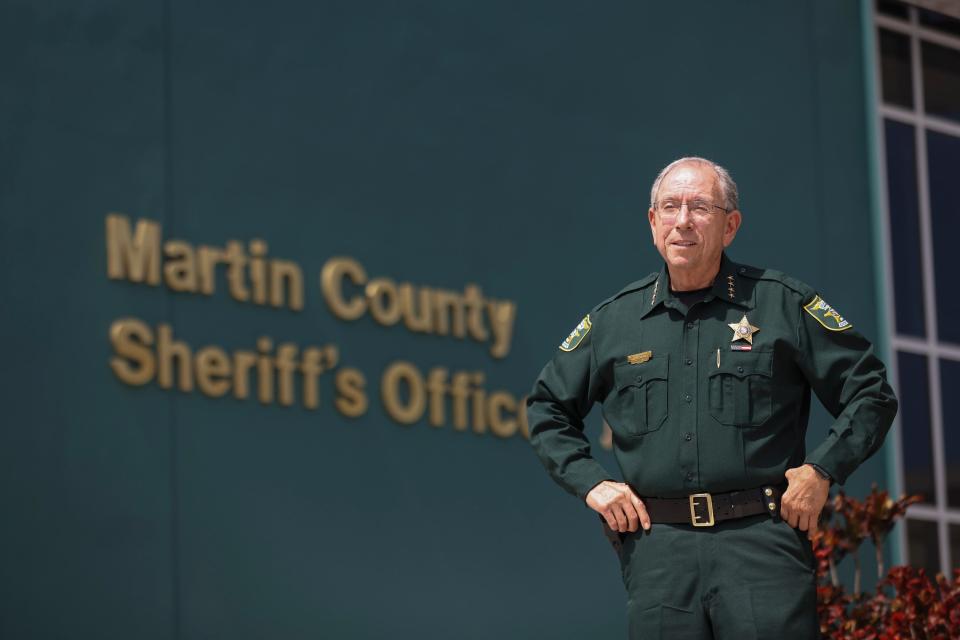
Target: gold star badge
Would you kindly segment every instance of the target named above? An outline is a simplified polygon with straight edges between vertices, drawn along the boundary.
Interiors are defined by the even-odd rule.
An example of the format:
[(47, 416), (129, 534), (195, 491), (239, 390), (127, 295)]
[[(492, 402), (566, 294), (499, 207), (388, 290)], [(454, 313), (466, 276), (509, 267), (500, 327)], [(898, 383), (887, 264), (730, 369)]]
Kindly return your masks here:
[(753, 326), (749, 322), (745, 313), (739, 323), (731, 323), (727, 325), (732, 329), (734, 334), (730, 342), (734, 342), (742, 339), (752, 345), (753, 334), (759, 331), (759, 327)]

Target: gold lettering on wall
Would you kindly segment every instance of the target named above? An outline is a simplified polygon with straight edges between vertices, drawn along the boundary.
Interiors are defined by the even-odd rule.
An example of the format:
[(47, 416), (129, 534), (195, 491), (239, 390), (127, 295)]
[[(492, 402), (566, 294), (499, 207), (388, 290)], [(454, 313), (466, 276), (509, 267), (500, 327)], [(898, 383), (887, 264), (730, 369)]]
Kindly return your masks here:
[[(333, 314), (343, 320), (357, 320), (368, 312), (375, 322), (383, 326), (394, 326), (402, 320), (405, 327), (412, 332), (443, 336), (450, 335), (458, 339), (469, 338), (478, 342), (491, 342), (490, 353), (497, 358), (504, 358), (509, 352), (516, 313), (516, 303), (485, 298), (480, 287), (475, 284), (467, 284), (462, 292), (419, 286), (406, 282), (398, 284), (390, 278), (380, 277), (369, 279), (366, 271), (360, 263), (348, 257), (335, 257), (327, 261), (321, 271), (321, 290), (325, 301)], [(358, 288), (348, 294), (349, 286)]]
[(129, 219), (122, 214), (112, 213), (107, 215), (106, 222), (107, 272), (110, 279), (126, 279), (132, 282), (144, 282), (155, 286), (160, 284), (160, 227), (156, 222), (146, 219), (138, 221), (135, 232), (131, 231)]
[(196, 351), (195, 362), (197, 387), (204, 394), (211, 397), (219, 397), (227, 393), (230, 387), (231, 363), (229, 357), (224, 350), (216, 346), (209, 346)]
[(161, 388), (171, 389), (175, 376), (178, 381), (178, 386), (181, 391), (188, 392), (193, 390), (193, 377), (190, 347), (184, 342), (174, 340), (172, 327), (167, 324), (159, 324), (158, 328), (157, 349), (158, 371), (158, 383)]
[[(415, 366), (408, 362), (400, 361), (392, 364), (385, 370), (382, 379), (381, 390), (384, 406), (389, 416), (399, 423), (408, 425), (417, 422), (423, 414), (426, 403), (425, 389), (423, 380)], [(402, 400), (404, 396), (408, 397), (406, 401)]]
[(321, 362), (323, 352), (320, 348), (311, 346), (304, 349), (302, 361), (300, 365), (300, 369), (303, 376), (303, 403), (306, 408), (311, 409), (316, 409), (320, 404), (317, 382), (318, 377), (323, 373), (324, 369)]
[(365, 290), (371, 316), (380, 324), (386, 326), (392, 326), (400, 320), (402, 312), (399, 302), (398, 290), (392, 280), (385, 278), (377, 278), (368, 283)]
[[(177, 338), (170, 324), (160, 323), (154, 329), (137, 318), (119, 318), (110, 327), (110, 339), (114, 353), (110, 361), (110, 368), (121, 382), (139, 387), (154, 382), (162, 388), (190, 392), (195, 388), (210, 398), (220, 398), (231, 393), (236, 400), (247, 400), (254, 388), (259, 403), (292, 406), (300, 402), (304, 408), (315, 410), (321, 405), (320, 383), (324, 373), (331, 371), (339, 365), (339, 349), (334, 345), (300, 347), (292, 342), (275, 343), (268, 335), (257, 338), (255, 351), (240, 349), (230, 352), (217, 345), (206, 345), (194, 351), (186, 341)], [(518, 399), (505, 390), (486, 391), (484, 372), (463, 370), (451, 372), (443, 366), (432, 367), (425, 375), (411, 362), (397, 361), (387, 365), (381, 380), (381, 396), (386, 413), (394, 421), (404, 425), (412, 425), (424, 419), (433, 428), (451, 427), (458, 432), (489, 433), (501, 438), (509, 438), (519, 433), (528, 439), (524, 398)], [(354, 418), (364, 415), (369, 407), (364, 373), (352, 367), (342, 367), (332, 377), (335, 409), (344, 416)]]
[(485, 379), (485, 374), (482, 372), (474, 372), (472, 380), (474, 387), (471, 393), (471, 398), (470, 402), (472, 410), (472, 428), (475, 433), (481, 434), (487, 431), (487, 415), (486, 392), (483, 386)]
[(368, 410), (368, 400), (364, 390), (366, 383), (365, 377), (361, 371), (348, 367), (338, 371), (335, 377), (335, 386), (337, 394), (335, 401), (335, 406), (341, 414), (353, 418), (361, 416)]
[(428, 425), (438, 428), (448, 425), (448, 403), (451, 409), (449, 423), (456, 431), (471, 431), (479, 435), (489, 431), (500, 437), (508, 438), (525, 428), (525, 400), (518, 401), (508, 392), (500, 390), (488, 394), (484, 386), (486, 375), (478, 371), (456, 371), (451, 375), (445, 367), (433, 367), (424, 377), (412, 363), (397, 361), (389, 365), (384, 372), (381, 387), (382, 400), (389, 416), (396, 421), (407, 425), (418, 422), (426, 412)]
[[(305, 307), (303, 271), (295, 261), (268, 256), (268, 244), (260, 238), (252, 238), (246, 247), (240, 240), (228, 239), (222, 247), (204, 244), (194, 245), (181, 239), (162, 240), (161, 227), (158, 222), (143, 217), (134, 226), (125, 214), (111, 213), (106, 216), (107, 273), (110, 278), (157, 286), (163, 283), (172, 291), (214, 296), (222, 279), (231, 298), (239, 302), (300, 311)], [(353, 258), (340, 256), (329, 259), (322, 268), (320, 279), (323, 298), (334, 316), (345, 321), (358, 320), (369, 312), (374, 321), (383, 326), (392, 326), (401, 323), (411, 332), (466, 339), (489, 344), (489, 351), (494, 358), (504, 358), (509, 353), (516, 314), (516, 305), (513, 301), (487, 298), (478, 284), (469, 283), (460, 291), (396, 282), (387, 276), (369, 279), (363, 266)]]
[(212, 296), (216, 293), (219, 276), (226, 280), (228, 294), (237, 301), (300, 311), (304, 308), (304, 286), (302, 270), (295, 261), (267, 257), (268, 246), (262, 239), (252, 239), (249, 244), (249, 255), (245, 253), (243, 244), (236, 240), (228, 240), (223, 247), (207, 245), (193, 245), (183, 240), (171, 239), (161, 244), (161, 228), (158, 222), (146, 218), (138, 220), (134, 231), (127, 216), (112, 212), (106, 218), (107, 273), (110, 278), (158, 286), (162, 282), (172, 291)]
[(511, 394), (500, 391), (491, 394), (488, 401), (488, 414), (491, 432), (500, 437), (508, 438), (514, 435), (519, 427), (516, 419), (505, 417), (502, 413), (505, 411), (511, 414), (515, 413), (516, 409), (516, 402)]
[(361, 296), (355, 296), (348, 300), (344, 299), (343, 286), (343, 279), (349, 279), (352, 284), (360, 286), (365, 285), (367, 280), (366, 273), (361, 265), (353, 259), (345, 257), (336, 257), (327, 261), (321, 272), (321, 286), (323, 295), (328, 305), (335, 316), (343, 320), (355, 320), (361, 317), (366, 311), (366, 302)]
[(154, 377), (156, 370), (156, 365), (152, 350), (148, 347), (153, 346), (153, 334), (148, 325), (135, 318), (124, 318), (114, 322), (110, 329), (110, 339), (116, 355), (110, 359), (110, 365), (116, 376), (124, 383), (135, 386), (139, 386), (149, 383)]
[(179, 292), (192, 292), (198, 290), (197, 273), (194, 252), (188, 243), (176, 240), (169, 240), (164, 245), (164, 253), (166, 260), (163, 267), (165, 283), (173, 290)]
[(445, 423), (446, 408), (445, 397), (448, 387), (446, 382), (449, 373), (447, 369), (442, 367), (435, 367), (428, 372), (426, 385), (429, 398), (429, 408), (428, 421), (431, 426), (436, 427), (442, 427)]
[(298, 311), (303, 309), (303, 277), (299, 266), (293, 262), (274, 258), (271, 262), (270, 304), (274, 307), (279, 308), (285, 306)]
[(254, 352), (241, 350), (234, 352), (233, 364), (234, 374), (233, 378), (234, 390), (234, 397), (239, 400), (246, 399), (250, 393), (250, 389), (249, 378), (251, 369), (255, 366), (257, 360), (257, 356)]
[[(323, 373), (336, 367), (339, 361), (339, 351), (335, 345), (305, 347), (301, 353), (297, 344), (290, 342), (281, 343), (274, 349), (273, 339), (262, 335), (256, 342), (256, 351), (238, 350), (229, 353), (217, 345), (207, 345), (194, 351), (187, 342), (176, 338), (170, 325), (160, 322), (155, 330), (137, 318), (121, 318), (112, 323), (109, 334), (114, 353), (109, 366), (120, 381), (138, 387), (154, 381), (161, 388), (191, 392), (195, 386), (205, 395), (216, 399), (232, 392), (235, 399), (246, 400), (254, 386), (257, 398), (263, 404), (295, 405), (298, 398), (298, 388), (302, 393), (300, 399), (304, 407), (315, 410), (320, 404), (319, 383)], [(340, 390), (346, 399), (344, 405), (354, 418), (367, 409), (366, 398), (362, 397), (364, 380), (353, 375), (346, 377)]]
[[(325, 394), (333, 393), (331, 406), (342, 415), (353, 418), (363, 416), (369, 408), (366, 377), (358, 368), (339, 367), (340, 351), (335, 345), (303, 345), (262, 335), (254, 341), (232, 351), (215, 344), (194, 348), (175, 333), (172, 325), (162, 322), (152, 326), (135, 317), (118, 318), (108, 331), (113, 352), (108, 364), (119, 381), (134, 386), (152, 385), (189, 394), (196, 390), (213, 400), (230, 396), (237, 401), (249, 401), (315, 410), (323, 406)], [(111, 279), (152, 286), (164, 285), (172, 292), (209, 296), (225, 293), (239, 303), (301, 311), (305, 305), (305, 282), (298, 262), (270, 256), (267, 241), (257, 237), (247, 240), (228, 239), (222, 244), (195, 244), (179, 238), (164, 239), (160, 222), (144, 218), (133, 221), (122, 213), (109, 213), (105, 219), (107, 274)], [(461, 290), (427, 286), (383, 276), (370, 277), (360, 261), (341, 255), (327, 260), (320, 271), (320, 291), (328, 310), (339, 320), (372, 322), (383, 327), (401, 326), (410, 332), (482, 343), (494, 358), (505, 358), (510, 350), (517, 311), (515, 302), (487, 297), (479, 285), (469, 281)], [(431, 427), (508, 438), (518, 434), (529, 439), (524, 400), (502, 390), (488, 390), (485, 372), (435, 366), (423, 372), (409, 361), (395, 361), (381, 373), (379, 394), (386, 414), (398, 424), (411, 425), (423, 421)]]

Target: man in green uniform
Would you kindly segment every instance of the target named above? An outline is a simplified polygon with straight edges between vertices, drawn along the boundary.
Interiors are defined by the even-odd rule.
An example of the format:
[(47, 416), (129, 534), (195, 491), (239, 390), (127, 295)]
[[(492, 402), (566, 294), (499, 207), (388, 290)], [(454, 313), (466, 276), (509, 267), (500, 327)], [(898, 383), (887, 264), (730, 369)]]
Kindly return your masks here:
[[(648, 216), (654, 243), (666, 264), (593, 308), (561, 345), (536, 382), (527, 404), (531, 443), (553, 479), (598, 512), (615, 537), (622, 564), (631, 638), (779, 638), (818, 638), (813, 557), (810, 542), (832, 481), (840, 483), (881, 446), (898, 404), (869, 342), (808, 286), (779, 272), (735, 264), (725, 254), (741, 223), (736, 185), (723, 168), (703, 158), (683, 158), (667, 166), (654, 182)], [(615, 455), (625, 482), (617, 482), (591, 455), (582, 420), (595, 402), (602, 404), (604, 418), (612, 430)], [(811, 389), (835, 419), (825, 440), (807, 454), (805, 444)]]

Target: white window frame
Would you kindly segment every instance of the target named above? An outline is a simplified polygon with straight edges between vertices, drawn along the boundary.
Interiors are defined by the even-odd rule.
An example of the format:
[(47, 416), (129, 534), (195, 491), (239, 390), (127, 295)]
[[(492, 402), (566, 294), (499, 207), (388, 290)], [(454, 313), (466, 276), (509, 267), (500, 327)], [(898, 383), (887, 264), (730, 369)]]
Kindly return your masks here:
[[(890, 356), (891, 382), (898, 385), (898, 351), (921, 355), (927, 358), (935, 498), (934, 503), (912, 505), (908, 510), (907, 519), (934, 522), (937, 526), (940, 570), (949, 577), (952, 565), (960, 563), (960, 558), (951, 559), (949, 524), (960, 525), (960, 508), (948, 506), (940, 366), (940, 359), (960, 361), (960, 345), (939, 342), (936, 309), (936, 275), (933, 262), (933, 247), (926, 134), (928, 130), (960, 138), (960, 123), (925, 114), (921, 57), (921, 40), (960, 51), (960, 38), (921, 26), (916, 7), (908, 6), (909, 19), (905, 20), (879, 13), (874, 3), (874, 81), (880, 178), (881, 237), (884, 255), (885, 319)], [(899, 335), (896, 328), (891, 236), (888, 193), (885, 130), (884, 123), (887, 119), (914, 126), (925, 322), (925, 339)], [(880, 41), (880, 28), (909, 36), (914, 109), (885, 105), (882, 98)], [(898, 421), (891, 435), (897, 439), (893, 448), (894, 490), (897, 494), (904, 492), (904, 470), (900, 436), (904, 433)], [(896, 538), (903, 562), (910, 563), (906, 527), (897, 527)]]

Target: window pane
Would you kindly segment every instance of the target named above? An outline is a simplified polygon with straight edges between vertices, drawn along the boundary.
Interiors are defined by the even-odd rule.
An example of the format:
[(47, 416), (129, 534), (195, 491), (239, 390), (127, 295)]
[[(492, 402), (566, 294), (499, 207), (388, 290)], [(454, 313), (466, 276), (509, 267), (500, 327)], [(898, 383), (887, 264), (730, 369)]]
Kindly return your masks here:
[(911, 519), (906, 519), (909, 556), (909, 562), (912, 566), (925, 568), (928, 576), (932, 579), (940, 570), (940, 563), (937, 533), (937, 524), (933, 522)]
[(883, 102), (908, 108), (913, 108), (912, 87), (912, 78), (910, 62), (910, 45), (908, 36), (885, 30), (880, 28), (879, 32), (881, 63), (882, 91)]
[(948, 504), (952, 507), (960, 507), (960, 362), (942, 359), (940, 363), (943, 419), (943, 430)]
[(925, 109), (927, 113), (953, 119), (960, 120), (960, 50), (948, 48), (928, 42), (922, 42), (923, 88)]
[(933, 504), (935, 500), (932, 448), (928, 386), (927, 357), (899, 351), (898, 356), (898, 371), (900, 410), (900, 427), (904, 472), (904, 486), (908, 494), (921, 494), (924, 498), (923, 502)]
[(924, 9), (919, 9), (919, 21), (921, 25), (956, 35), (960, 35), (960, 20), (949, 16)]
[(949, 525), (950, 537), (951, 561), (951, 569), (956, 568), (960, 568), (960, 525)]
[(894, 0), (876, 0), (877, 12), (905, 19), (908, 19), (907, 6), (901, 2)]
[(885, 119), (884, 123), (893, 277), (894, 281), (895, 323), (897, 333), (925, 338), (925, 320), (920, 235), (914, 126)]
[(960, 196), (957, 191), (958, 177), (960, 173), (960, 138), (928, 131), (927, 137), (928, 153), (928, 166), (932, 227), (938, 331), (939, 340), (960, 344), (960, 280), (957, 276), (960, 271), (960, 254), (956, 241), (960, 232)]

